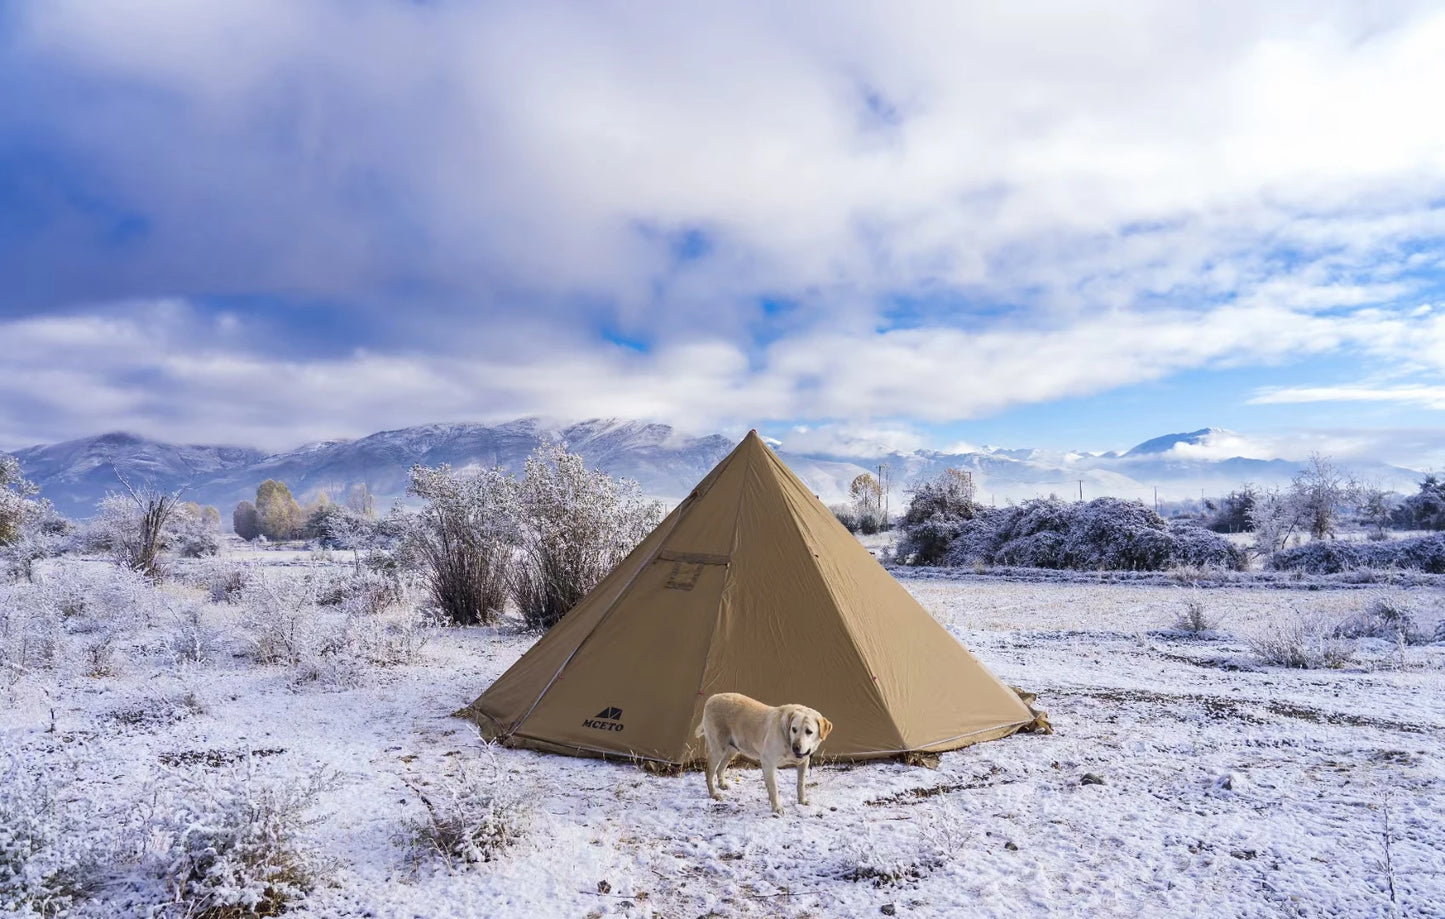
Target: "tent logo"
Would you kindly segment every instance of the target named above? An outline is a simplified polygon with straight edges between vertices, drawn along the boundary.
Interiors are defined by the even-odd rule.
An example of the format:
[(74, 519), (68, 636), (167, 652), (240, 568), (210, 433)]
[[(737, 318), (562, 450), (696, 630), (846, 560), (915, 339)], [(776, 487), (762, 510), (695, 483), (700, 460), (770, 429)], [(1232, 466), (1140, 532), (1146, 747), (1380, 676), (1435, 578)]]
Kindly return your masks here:
[(608, 707), (592, 718), (583, 720), (582, 725), (589, 728), (606, 731), (619, 732), (623, 730), (625, 726), (621, 723), (622, 715), (622, 709), (615, 707)]

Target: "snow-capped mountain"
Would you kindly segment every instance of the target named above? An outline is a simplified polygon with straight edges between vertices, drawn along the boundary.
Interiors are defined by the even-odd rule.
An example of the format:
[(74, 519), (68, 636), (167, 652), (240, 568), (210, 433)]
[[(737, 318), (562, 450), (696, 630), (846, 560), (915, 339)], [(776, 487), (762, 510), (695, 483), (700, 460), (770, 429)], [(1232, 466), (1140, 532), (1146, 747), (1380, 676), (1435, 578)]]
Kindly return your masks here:
[(377, 433), (357, 440), (312, 443), (287, 452), (268, 455), (258, 450), (228, 447), (172, 446), (120, 432), (17, 451), (22, 470), (63, 513), (86, 517), (104, 494), (121, 488), (118, 472), (134, 483), (143, 482), (168, 491), (185, 486), (187, 499), (228, 509), (240, 501), (254, 498), (257, 485), (268, 478), (284, 481), (298, 497), (309, 498), (323, 491), (339, 496), (351, 485), (362, 483), (383, 503), (404, 495), (411, 465), (496, 466), (519, 472), (528, 456), (543, 442), (562, 442), (596, 468), (637, 480), (648, 493), (667, 499), (679, 499), (735, 445), (720, 435), (694, 437), (678, 434), (669, 426), (617, 420), (594, 420), (573, 424), (558, 424), (530, 418), (492, 426), (477, 424), (435, 424)]
[[(120, 432), (17, 451), (23, 471), (62, 512), (75, 517), (88, 516), (101, 496), (120, 487), (117, 470), (130, 481), (169, 490), (185, 486), (187, 498), (230, 510), (239, 501), (253, 498), (258, 484), (268, 478), (283, 480), (303, 500), (325, 491), (335, 495), (363, 482), (383, 506), (404, 494), (410, 466), (449, 464), (456, 468), (499, 465), (516, 473), (535, 448), (545, 442), (565, 443), (595, 468), (637, 480), (646, 492), (670, 502), (678, 500), (735, 445), (735, 437), (686, 435), (666, 425), (612, 419), (565, 423), (529, 418), (501, 424), (435, 424), (382, 432), (355, 440), (314, 443), (270, 456), (250, 448), (164, 444)], [(893, 508), (904, 506), (907, 486), (950, 467), (972, 472), (980, 501), (998, 503), (1044, 495), (1098, 497), (1104, 495), (1152, 500), (1155, 492), (1164, 500), (1224, 494), (1246, 482), (1267, 486), (1287, 482), (1300, 466), (1294, 462), (1227, 455), (1243, 438), (1223, 429), (1207, 429), (1152, 438), (1120, 454), (984, 447), (970, 452), (911, 451), (862, 456), (789, 451), (787, 441), (770, 441), (781, 457), (827, 504), (845, 500), (852, 479), (885, 463)], [(1413, 490), (1417, 472), (1381, 464), (1348, 464), (1352, 472), (1398, 490)]]

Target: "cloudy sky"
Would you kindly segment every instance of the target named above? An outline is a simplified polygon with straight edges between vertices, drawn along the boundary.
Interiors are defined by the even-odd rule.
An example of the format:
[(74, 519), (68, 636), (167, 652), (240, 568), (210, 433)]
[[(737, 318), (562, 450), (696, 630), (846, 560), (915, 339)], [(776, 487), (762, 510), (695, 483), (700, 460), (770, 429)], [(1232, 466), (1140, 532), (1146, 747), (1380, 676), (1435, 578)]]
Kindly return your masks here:
[(431, 421), (614, 416), (660, 420), (696, 432), (760, 429), (786, 440), (945, 448), (967, 443), (1114, 450), (1163, 433), (1213, 425), (1234, 429), (1244, 453), (1297, 456), (1314, 449), (1435, 469), (1445, 463), (1445, 121), (1436, 115), (1445, 78), (1445, 11), (1438, 3), (1278, 2), (925, 3), (407, 2), (400, 0), (22, 0), (0, 4), (0, 449), (120, 429), (176, 441), (242, 443), (274, 448)]

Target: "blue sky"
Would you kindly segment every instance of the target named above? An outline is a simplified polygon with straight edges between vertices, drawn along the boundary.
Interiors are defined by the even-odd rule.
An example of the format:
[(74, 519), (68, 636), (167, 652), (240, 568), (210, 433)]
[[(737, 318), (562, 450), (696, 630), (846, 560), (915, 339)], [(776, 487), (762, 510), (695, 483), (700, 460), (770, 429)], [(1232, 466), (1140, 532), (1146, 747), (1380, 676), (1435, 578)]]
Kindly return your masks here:
[(171, 441), (242, 443), (274, 448), (434, 421), (613, 416), (663, 421), (693, 432), (762, 430), (788, 443), (835, 451), (999, 445), (1104, 451), (1207, 425), (1238, 431), (1229, 448), (1265, 458), (1319, 451), (1433, 469), (1445, 463), (1445, 123), (1432, 116), (1445, 75), (1445, 11), (1430, 3), (836, 3), (624, 4), (241, 0), (118, 2), (0, 2), (0, 351), (0, 449), (124, 428)]

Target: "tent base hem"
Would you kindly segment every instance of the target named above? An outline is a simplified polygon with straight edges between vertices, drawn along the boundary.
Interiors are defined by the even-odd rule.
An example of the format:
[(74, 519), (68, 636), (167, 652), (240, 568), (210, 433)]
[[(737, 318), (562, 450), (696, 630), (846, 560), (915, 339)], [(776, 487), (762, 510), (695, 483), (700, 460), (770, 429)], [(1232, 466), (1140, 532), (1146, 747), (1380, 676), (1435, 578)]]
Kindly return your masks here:
[[(680, 757), (672, 757), (575, 745), (531, 736), (507, 728), (486, 713), (469, 706), (452, 713), (454, 717), (464, 718), (476, 724), (484, 740), (514, 749), (529, 749), (541, 752), (638, 764), (647, 771), (659, 774), (675, 774), (698, 767), (705, 761), (705, 754)], [(1020, 732), (1030, 732), (1035, 722), (1021, 721), (984, 729), (907, 748), (834, 754), (824, 752), (815, 758), (816, 763), (879, 761), (893, 759), (912, 765), (936, 766), (935, 755), (1002, 738)]]

